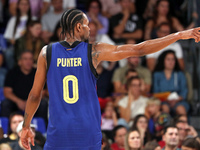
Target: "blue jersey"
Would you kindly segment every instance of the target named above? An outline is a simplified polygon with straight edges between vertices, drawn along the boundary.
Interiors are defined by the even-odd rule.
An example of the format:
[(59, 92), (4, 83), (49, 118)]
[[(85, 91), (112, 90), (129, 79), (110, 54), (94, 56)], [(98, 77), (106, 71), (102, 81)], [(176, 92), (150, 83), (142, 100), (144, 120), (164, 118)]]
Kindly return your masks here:
[(49, 119), (47, 133), (47, 140), (44, 149), (47, 150), (101, 150), (101, 141), (102, 137), (101, 130), (101, 115), (99, 103), (98, 98), (96, 92), (96, 76), (97, 74), (92, 64), (91, 53), (91, 45), (87, 43), (83, 42), (75, 42), (71, 47), (66, 41), (62, 41), (53, 44), (46, 49), (48, 49), (47, 53), (51, 50), (51, 54), (47, 55), (48, 72), (47, 73), (47, 84), (49, 92)]

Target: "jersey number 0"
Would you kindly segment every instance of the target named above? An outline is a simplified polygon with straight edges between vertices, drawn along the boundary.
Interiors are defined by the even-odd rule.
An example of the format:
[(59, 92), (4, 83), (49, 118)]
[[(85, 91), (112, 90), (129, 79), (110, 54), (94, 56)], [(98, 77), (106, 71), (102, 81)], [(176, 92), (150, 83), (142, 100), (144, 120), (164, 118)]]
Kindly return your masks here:
[[(67, 75), (69, 76), (65, 76), (63, 79), (63, 99), (64, 99), (66, 103), (72, 104), (77, 102), (79, 98), (78, 85), (78, 81), (77, 77), (76, 77), (73, 75)], [(72, 91), (73, 95), (70, 99), (69, 92), (69, 81), (72, 81)]]

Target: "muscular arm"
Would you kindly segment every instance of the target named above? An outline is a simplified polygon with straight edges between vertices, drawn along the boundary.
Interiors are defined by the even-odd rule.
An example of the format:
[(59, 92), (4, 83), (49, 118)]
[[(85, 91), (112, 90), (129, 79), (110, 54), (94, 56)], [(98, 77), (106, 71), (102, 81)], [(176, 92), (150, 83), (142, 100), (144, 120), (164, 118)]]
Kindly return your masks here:
[(25, 114), (23, 127), (28, 128), (29, 128), (31, 120), (35, 113), (40, 103), (42, 95), (43, 88), (46, 80), (46, 47), (44, 47), (41, 52), (39, 56), (37, 66), (37, 70), (36, 72), (33, 86), (29, 94), (25, 111)]
[(100, 61), (117, 61), (128, 57), (133, 56), (139, 57), (142, 56), (156, 52), (173, 43), (180, 39), (187, 39), (194, 38), (196, 43), (200, 41), (200, 31), (199, 33), (200, 27), (198, 28), (192, 29), (175, 33), (164, 37), (152, 40), (149, 40), (138, 44), (132, 45), (134, 44), (129, 44), (117, 46), (107, 44), (103, 43), (97, 43), (92, 46), (92, 59), (94, 67), (96, 68)]

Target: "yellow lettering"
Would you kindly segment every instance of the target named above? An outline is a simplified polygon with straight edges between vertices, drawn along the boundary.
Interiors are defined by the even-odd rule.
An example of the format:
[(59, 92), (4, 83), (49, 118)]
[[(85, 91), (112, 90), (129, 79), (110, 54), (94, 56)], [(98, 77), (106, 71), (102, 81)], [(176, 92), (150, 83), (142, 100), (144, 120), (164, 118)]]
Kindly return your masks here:
[(83, 60), (80, 58), (78, 58), (78, 66), (82, 66), (81, 61)]
[(67, 67), (70, 67), (70, 60), (71, 59), (67, 58)]
[(77, 58), (74, 58), (74, 67), (78, 66), (77, 65)]
[(61, 59), (59, 58), (57, 58), (57, 66), (58, 68), (61, 62)]
[(73, 67), (73, 58), (70, 58), (71, 62), (71, 67)]
[(66, 58), (62, 58), (62, 67), (65, 67), (66, 65)]

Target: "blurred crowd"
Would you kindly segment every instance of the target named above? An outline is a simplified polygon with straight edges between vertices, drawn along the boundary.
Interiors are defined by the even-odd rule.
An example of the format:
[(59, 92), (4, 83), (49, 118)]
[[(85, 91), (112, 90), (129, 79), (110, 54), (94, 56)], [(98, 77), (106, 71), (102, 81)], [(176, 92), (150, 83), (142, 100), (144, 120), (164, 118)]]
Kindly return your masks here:
[[(7, 118), (9, 122), (8, 131), (4, 131), (0, 127), (0, 150), (19, 150), (23, 149), (19, 140), (22, 127), (23, 115), (28, 95), (32, 87), (37, 66), (37, 58), (43, 46), (57, 41), (64, 40), (59, 21), (64, 11), (73, 8), (77, 8), (85, 12), (89, 20), (90, 34), (89, 43), (103, 42), (114, 45), (127, 44), (136, 44), (145, 40), (149, 40), (157, 38), (161, 38), (175, 32), (193, 28), (200, 25), (200, 2), (192, 0), (94, 0), (0, 0), (0, 100), (1, 104), (0, 109), (0, 118)], [(180, 40), (170, 45), (158, 52), (142, 57), (131, 57), (115, 62), (102, 61), (96, 69), (99, 76), (97, 83), (97, 91), (102, 114), (102, 122), (101, 126), (103, 137), (102, 150), (178, 150), (200, 150), (200, 140), (198, 133), (194, 127), (190, 125), (189, 119), (192, 113), (193, 90), (192, 77), (185, 65), (184, 53)], [(48, 90), (46, 84), (42, 94), (41, 103), (34, 117), (43, 119), (46, 129), (48, 122)], [(34, 121), (31, 125), (35, 133), (35, 145), (32, 149), (42, 149), (45, 142), (46, 134), (38, 131)]]

